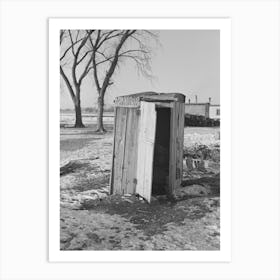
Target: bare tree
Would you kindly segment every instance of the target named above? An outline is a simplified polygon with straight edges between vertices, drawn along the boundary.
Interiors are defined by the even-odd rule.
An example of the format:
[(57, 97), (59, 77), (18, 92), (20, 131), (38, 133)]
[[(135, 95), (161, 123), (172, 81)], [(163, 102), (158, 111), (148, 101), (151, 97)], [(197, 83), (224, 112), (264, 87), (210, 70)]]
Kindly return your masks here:
[(143, 30), (96, 30), (98, 31), (90, 35), (89, 40), (89, 47), (92, 52), (91, 60), (93, 65), (88, 69), (93, 69), (94, 82), (98, 93), (98, 107), (97, 130), (99, 132), (105, 132), (103, 122), (104, 100), (105, 95), (109, 86), (113, 84), (112, 78), (117, 67), (125, 60), (130, 59), (136, 64), (138, 71), (148, 77), (152, 77), (150, 64), (152, 51), (148, 46), (148, 40), (157, 39), (157, 35), (152, 32)]
[(60, 47), (61, 51), (60, 62), (60, 73), (66, 85), (74, 105), (76, 118), (75, 121), (75, 127), (84, 127), (82, 120), (81, 103), (81, 86), (84, 79), (92, 68), (90, 67), (92, 60), (92, 51), (87, 49), (86, 44), (90, 37), (94, 32), (94, 30), (60, 30)]

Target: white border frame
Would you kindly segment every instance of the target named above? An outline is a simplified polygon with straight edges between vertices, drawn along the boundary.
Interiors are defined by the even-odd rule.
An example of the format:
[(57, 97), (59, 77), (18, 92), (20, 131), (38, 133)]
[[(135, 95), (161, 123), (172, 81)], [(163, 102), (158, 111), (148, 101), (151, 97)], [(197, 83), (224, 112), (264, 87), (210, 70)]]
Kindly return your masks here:
[[(183, 262), (229, 262), (231, 258), (231, 150), (231, 31), (231, 22), (229, 18), (200, 19), (196, 18), (108, 18), (82, 19), (57, 19), (49, 19), (49, 261), (56, 262), (141, 262)], [(220, 30), (220, 97), (222, 110), (221, 115), (221, 188), (221, 228), (220, 251), (60, 251), (60, 243), (59, 239), (60, 233), (60, 211), (59, 194), (60, 190), (59, 171), (59, 139), (60, 135), (59, 122), (60, 107), (59, 100), (60, 79), (59, 68), (59, 29), (92, 29), (94, 25), (94, 29), (110, 29), (114, 28), (123, 29), (178, 29), (207, 30), (216, 29)]]

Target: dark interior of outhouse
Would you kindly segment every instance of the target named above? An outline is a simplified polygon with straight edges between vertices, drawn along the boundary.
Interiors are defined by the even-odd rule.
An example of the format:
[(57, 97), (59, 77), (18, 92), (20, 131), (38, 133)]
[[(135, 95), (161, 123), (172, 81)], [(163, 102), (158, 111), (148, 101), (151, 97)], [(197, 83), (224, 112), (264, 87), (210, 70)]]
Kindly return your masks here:
[(162, 107), (157, 107), (156, 110), (157, 114), (156, 125), (156, 131), (154, 151), (153, 172), (152, 195), (162, 195), (167, 193), (168, 182), (169, 172), (169, 157), (170, 135), (170, 120), (171, 112), (170, 108)]

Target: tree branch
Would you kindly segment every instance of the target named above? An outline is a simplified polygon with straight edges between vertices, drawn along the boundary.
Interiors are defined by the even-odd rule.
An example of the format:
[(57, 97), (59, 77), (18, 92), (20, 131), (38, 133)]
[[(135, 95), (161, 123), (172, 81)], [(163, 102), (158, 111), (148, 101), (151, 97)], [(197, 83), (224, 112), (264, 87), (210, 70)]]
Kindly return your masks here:
[(101, 39), (100, 37), (99, 43), (96, 47), (96, 49), (99, 49), (104, 42), (111, 39), (122, 35), (123, 32), (122, 31), (116, 34), (112, 35), (110, 35), (117, 31), (118, 30), (113, 30), (109, 32), (108, 32), (106, 36), (101, 40)]
[(79, 79), (78, 83), (80, 86), (82, 81), (89, 72), (91, 70), (88, 70), (92, 59), (89, 59), (84, 69), (84, 70)]
[(74, 44), (71, 32), (72, 31), (68, 30), (69, 38), (70, 36), (71, 46), (73, 56), (75, 56), (74, 48)]
[[(76, 69), (78, 65), (77, 63), (79, 54), (82, 48), (83, 48), (91, 34), (95, 31), (93, 30), (91, 30), (87, 32), (87, 36), (85, 36), (80, 44), (77, 49), (76, 52), (73, 53), (74, 57), (74, 58), (72, 66), (72, 77), (74, 84), (77, 89), (80, 87), (80, 81), (81, 79), (78, 80), (76, 74)], [(82, 75), (83, 77), (85, 70)], [(71, 39), (71, 43), (73, 42)], [(90, 63), (90, 60), (89, 61)]]
[[(69, 50), (73, 47), (72, 44), (65, 50), (65, 52), (63, 54), (60, 58), (61, 61), (64, 57), (65, 57)], [(79, 41), (74, 42), (74, 46), (75, 45), (84, 39), (82, 38), (78, 40)]]
[[(98, 30), (97, 39), (96, 37), (95, 43), (94, 45), (91, 36), (89, 39), (91, 46), (93, 50), (92, 59), (92, 66), (94, 79), (96, 87), (98, 92), (100, 92), (100, 85), (98, 77), (96, 61), (96, 58), (97, 46), (100, 39), (100, 30)], [(90, 72), (90, 69), (89, 70)]]
[(116, 48), (113, 60), (111, 62), (108, 72), (107, 72), (104, 80), (102, 86), (102, 97), (103, 97), (107, 88), (110, 83), (110, 80), (113, 74), (115, 69), (118, 62), (119, 57), (119, 53), (126, 40), (134, 33), (137, 31), (135, 30), (126, 30), (122, 36), (119, 43)]
[(77, 101), (76, 98), (76, 97), (70, 82), (67, 77), (63, 70), (63, 69), (60, 65), (60, 73), (63, 78), (63, 79), (65, 82), (69, 91), (71, 97), (73, 102), (74, 102), (75, 105)]
[(82, 56), (80, 60), (77, 60), (77, 65), (79, 65), (85, 58), (91, 51), (92, 53), (92, 50), (87, 51), (83, 56)]
[(62, 43), (65, 30), (60, 30), (60, 46)]

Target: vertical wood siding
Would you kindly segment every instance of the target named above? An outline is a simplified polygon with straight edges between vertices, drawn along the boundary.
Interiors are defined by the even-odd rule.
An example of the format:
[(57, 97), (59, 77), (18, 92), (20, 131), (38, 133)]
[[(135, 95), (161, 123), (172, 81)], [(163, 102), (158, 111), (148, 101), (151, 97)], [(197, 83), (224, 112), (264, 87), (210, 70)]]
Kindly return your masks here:
[[(146, 102), (142, 101), (140, 107), (140, 112), (138, 108), (124, 107), (115, 107), (114, 137), (111, 179), (110, 183), (111, 189), (111, 194), (137, 193), (150, 202), (152, 190), (153, 177), (153, 167), (157, 112), (155, 108), (156, 104), (152, 102)], [(185, 106), (183, 102), (171, 102), (170, 130), (170, 134), (164, 137), (170, 137), (169, 158), (169, 171), (168, 194), (171, 197), (174, 193), (175, 189), (179, 187), (182, 181), (183, 163), (184, 120), (184, 116)]]
[(139, 127), (138, 155), (137, 177), (137, 181), (136, 192), (145, 199), (149, 202), (151, 201), (152, 185), (153, 166), (154, 148), (155, 141), (156, 123), (156, 112), (154, 103), (145, 102), (141, 102), (141, 113)]
[(183, 162), (183, 149), (184, 127), (184, 104), (179, 102), (174, 102), (173, 110), (171, 110), (170, 139), (170, 151), (169, 174), (169, 194), (171, 197), (176, 188), (180, 186), (182, 180)]
[(110, 180), (110, 184), (109, 182), (110, 188), (110, 194), (113, 194), (114, 178), (114, 167), (115, 151), (115, 142), (116, 126), (116, 106), (114, 109), (114, 126), (113, 133), (114, 137), (113, 139), (112, 156), (111, 173)]
[(176, 118), (177, 106), (175, 101), (171, 110), (170, 125), (170, 143), (169, 162), (169, 184), (167, 196), (172, 196), (173, 193), (175, 188), (176, 168), (176, 155), (175, 151), (176, 143)]
[(114, 167), (113, 171), (114, 175), (113, 192), (115, 194), (121, 194), (123, 193), (122, 186), (122, 180), (124, 157), (125, 150), (125, 146), (126, 126), (127, 118), (126, 116), (127, 112), (127, 108), (121, 107), (117, 107), (116, 110), (116, 123), (115, 144), (114, 163)]
[(111, 177), (111, 193), (117, 194), (130, 193), (135, 193), (136, 181), (137, 159), (138, 126), (139, 118), (136, 108), (116, 107), (114, 141), (112, 170)]
[(125, 143), (124, 160), (123, 165), (122, 184), (123, 192), (132, 194), (135, 193), (136, 183), (137, 160), (138, 134), (138, 121), (139, 117), (136, 108), (127, 108), (127, 121), (126, 126)]
[(178, 103), (178, 121), (176, 147), (176, 188), (180, 187), (182, 181), (183, 171), (183, 154), (184, 134), (184, 117), (185, 107), (183, 103)]

